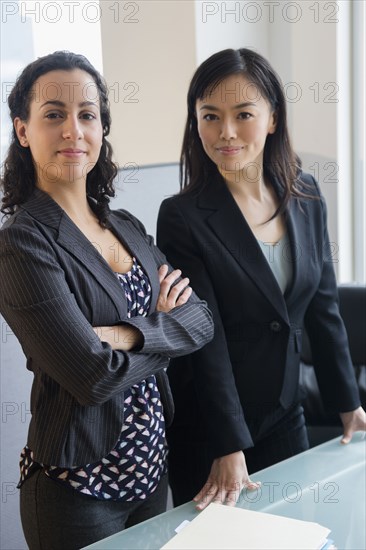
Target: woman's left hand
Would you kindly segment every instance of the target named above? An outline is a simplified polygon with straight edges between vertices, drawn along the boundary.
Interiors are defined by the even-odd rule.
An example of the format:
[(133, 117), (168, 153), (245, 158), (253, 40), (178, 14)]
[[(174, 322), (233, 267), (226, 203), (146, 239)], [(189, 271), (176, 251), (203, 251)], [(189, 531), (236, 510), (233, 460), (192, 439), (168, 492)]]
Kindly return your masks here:
[(359, 431), (366, 431), (366, 413), (362, 407), (360, 407), (351, 412), (339, 413), (343, 424), (343, 436), (341, 440), (341, 444), (348, 444), (351, 440), (354, 432)]
[(101, 341), (106, 342), (115, 350), (130, 351), (143, 345), (143, 337), (141, 332), (136, 328), (127, 324), (125, 325), (117, 325), (111, 326), (93, 327), (93, 329)]

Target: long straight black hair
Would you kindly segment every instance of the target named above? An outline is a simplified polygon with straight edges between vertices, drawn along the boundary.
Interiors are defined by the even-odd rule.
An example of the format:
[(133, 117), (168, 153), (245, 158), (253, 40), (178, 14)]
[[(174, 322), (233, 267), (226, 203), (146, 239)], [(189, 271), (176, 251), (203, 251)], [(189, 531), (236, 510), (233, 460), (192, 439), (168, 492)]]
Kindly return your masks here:
[[(101, 120), (103, 131), (103, 137), (101, 150), (97, 163), (87, 175), (87, 195), (95, 199), (95, 212), (102, 226), (106, 225), (109, 212), (109, 198), (115, 195), (113, 181), (117, 174), (117, 166), (112, 160), (112, 147), (105, 137), (110, 133), (111, 120), (107, 86), (103, 78), (88, 60), (82, 55), (66, 51), (58, 51), (38, 59), (26, 66), (18, 78), (9, 96), (8, 101), (12, 122), (17, 117), (26, 121), (29, 117), (33, 86), (39, 77), (51, 71), (80, 69), (88, 73), (93, 79), (99, 92)], [(22, 147), (13, 126), (12, 138), (7, 156), (4, 163), (3, 177), (1, 183), (3, 190), (2, 206), (1, 211), (7, 215), (13, 214), (16, 208), (30, 197), (36, 185), (37, 176), (30, 149)]]
[(190, 83), (187, 99), (188, 105), (188, 113), (183, 142), (180, 163), (180, 177), (181, 193), (197, 193), (204, 187), (219, 173), (215, 164), (208, 156), (204, 150), (198, 132), (196, 112), (196, 102), (206, 97), (224, 80), (233, 75), (239, 75), (243, 76), (257, 87), (259, 91), (268, 102), (276, 117), (276, 129), (274, 133), (267, 136), (263, 158), (263, 167), (264, 177), (271, 182), (275, 179), (281, 190), (280, 197), (280, 205), (273, 217), (283, 212), (291, 195), (303, 195), (297, 190), (296, 185), (301, 169), (301, 161), (292, 148), (287, 127), (286, 100), (280, 79), (267, 60), (261, 55), (250, 49), (243, 48), (238, 50), (227, 49), (214, 54), (201, 64), (197, 69)]

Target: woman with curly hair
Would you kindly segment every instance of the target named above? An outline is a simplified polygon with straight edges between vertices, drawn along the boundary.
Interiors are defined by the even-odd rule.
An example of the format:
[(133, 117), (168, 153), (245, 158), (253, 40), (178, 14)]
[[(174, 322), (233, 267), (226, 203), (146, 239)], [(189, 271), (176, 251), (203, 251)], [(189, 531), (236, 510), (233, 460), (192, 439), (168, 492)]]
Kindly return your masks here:
[(165, 510), (167, 488), (165, 430), (172, 413), (172, 403), (164, 369), (171, 357), (196, 351), (212, 338), (212, 320), (205, 303), (199, 300), (179, 271), (171, 268), (137, 219), (124, 210), (110, 211), (108, 203), (114, 192), (113, 181), (117, 172), (107, 138), (111, 124), (106, 83), (85, 57), (68, 52), (56, 52), (30, 63), (20, 75), (9, 97), (9, 104), (14, 131), (3, 174), (3, 213), (9, 216), (0, 232), (0, 310), (19, 340), (27, 359), (27, 367), (34, 375), (31, 397), (31, 418), (27, 442), (21, 453), (20, 501), (23, 530), (30, 549), (71, 549), (83, 547)]

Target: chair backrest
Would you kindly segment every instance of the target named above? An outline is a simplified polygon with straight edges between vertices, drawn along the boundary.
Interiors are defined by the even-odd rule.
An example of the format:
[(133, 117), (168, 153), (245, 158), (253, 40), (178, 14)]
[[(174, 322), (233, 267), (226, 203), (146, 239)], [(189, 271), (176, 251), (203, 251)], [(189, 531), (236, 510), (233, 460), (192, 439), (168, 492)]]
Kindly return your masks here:
[[(366, 285), (350, 284), (338, 286), (340, 312), (344, 322), (348, 334), (349, 344), (352, 361), (354, 366), (362, 366), (366, 365)], [(302, 351), (301, 358), (302, 362), (308, 365), (312, 365), (312, 359), (308, 336), (304, 330), (302, 346)]]

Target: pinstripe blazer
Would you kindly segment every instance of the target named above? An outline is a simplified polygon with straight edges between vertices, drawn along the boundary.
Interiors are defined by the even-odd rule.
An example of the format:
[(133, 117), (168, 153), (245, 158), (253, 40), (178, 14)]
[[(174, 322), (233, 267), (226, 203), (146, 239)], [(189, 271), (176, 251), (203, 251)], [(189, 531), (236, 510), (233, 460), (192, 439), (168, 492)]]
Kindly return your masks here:
[[(194, 293), (186, 304), (166, 313), (154, 311), (160, 288), (157, 271), (159, 266), (166, 262), (164, 255), (157, 249), (139, 221), (126, 211), (112, 211), (109, 218), (110, 228), (116, 237), (142, 265), (150, 279), (152, 294), (149, 316), (127, 319), (127, 303), (118, 280), (107, 263), (61, 208), (49, 195), (37, 189), (34, 193), (3, 226), (0, 232), (0, 273), (1, 279), (0, 302), (1, 313), (19, 340), (27, 360), (27, 368), (35, 373), (31, 396), (31, 418), (27, 443), (33, 451), (35, 460), (41, 463), (69, 467), (93, 462), (107, 455), (114, 446), (121, 432), (123, 421), (124, 390), (152, 374), (156, 373), (165, 413), (168, 417), (172, 410), (172, 403), (164, 369), (169, 364), (169, 358), (196, 351), (214, 336), (211, 315), (206, 306)], [(94, 333), (92, 326), (109, 326), (124, 322), (136, 327), (143, 333), (144, 345), (138, 352), (114, 351)]]

